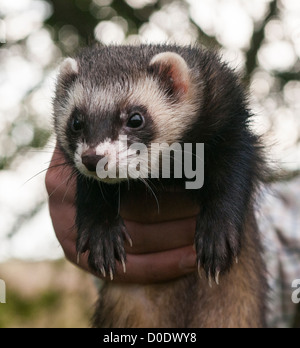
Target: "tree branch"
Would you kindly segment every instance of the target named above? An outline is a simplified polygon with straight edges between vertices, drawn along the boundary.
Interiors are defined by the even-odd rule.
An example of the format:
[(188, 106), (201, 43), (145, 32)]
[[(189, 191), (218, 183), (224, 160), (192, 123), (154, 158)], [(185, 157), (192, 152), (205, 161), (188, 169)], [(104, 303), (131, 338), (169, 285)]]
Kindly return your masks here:
[(273, 0), (270, 4), (268, 14), (263, 22), (261, 26), (258, 30), (254, 32), (251, 42), (251, 46), (246, 55), (246, 71), (248, 78), (251, 75), (257, 66), (257, 56), (259, 49), (260, 49), (265, 37), (265, 28), (266, 26), (272, 18), (278, 15), (278, 0)]
[[(77, 29), (81, 39), (86, 44), (94, 38), (94, 29), (98, 23), (98, 20), (88, 11), (84, 11), (77, 6), (74, 0), (47, 0), (52, 4), (53, 8), (53, 14), (45, 23), (54, 28), (56, 36), (60, 29), (65, 25), (70, 25)], [(86, 5), (88, 9), (91, 2), (91, 0), (86, 0)], [(54, 38), (58, 41), (58, 37)]]
[(128, 22), (129, 28), (129, 34), (138, 34), (140, 27), (148, 21), (151, 15), (156, 11), (160, 9), (160, 7), (157, 0), (153, 5), (146, 6), (140, 9), (135, 9), (130, 6), (124, 1), (117, 0), (113, 0), (112, 4), (110, 6), (121, 16)]
[(211, 36), (205, 33), (194, 20), (190, 17), (190, 22), (197, 28), (198, 34), (198, 41), (207, 48), (212, 49), (221, 48), (221, 46), (220, 44), (214, 36)]

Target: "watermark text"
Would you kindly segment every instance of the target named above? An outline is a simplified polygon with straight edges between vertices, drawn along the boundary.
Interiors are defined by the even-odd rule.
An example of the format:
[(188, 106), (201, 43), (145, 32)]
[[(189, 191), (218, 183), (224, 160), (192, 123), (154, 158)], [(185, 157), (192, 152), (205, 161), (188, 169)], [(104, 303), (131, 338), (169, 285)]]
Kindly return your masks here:
[(185, 179), (185, 185), (187, 190), (197, 190), (202, 188), (204, 184), (204, 143), (193, 144), (189, 143), (182, 144), (178, 143), (174, 143), (170, 145), (166, 143), (159, 144), (155, 143), (147, 146), (141, 143), (135, 143), (128, 146), (127, 136), (121, 136), (117, 145), (112, 145), (109, 149), (109, 155), (105, 155), (97, 164), (97, 176), (101, 179)]
[(295, 304), (299, 304), (300, 302), (300, 279), (296, 279), (298, 280), (294, 280), (292, 284), (292, 288), (296, 290), (292, 293), (292, 302)]
[(0, 303), (5, 304), (6, 302), (6, 285), (4, 281), (5, 280), (0, 279)]

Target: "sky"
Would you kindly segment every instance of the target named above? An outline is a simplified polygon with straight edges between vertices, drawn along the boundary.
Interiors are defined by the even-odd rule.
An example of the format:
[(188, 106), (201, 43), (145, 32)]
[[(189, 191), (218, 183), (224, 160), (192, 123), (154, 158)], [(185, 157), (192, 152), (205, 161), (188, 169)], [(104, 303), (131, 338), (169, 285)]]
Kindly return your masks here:
[[(19, 146), (29, 144), (34, 136), (32, 123), (28, 117), (34, 112), (36, 122), (41, 128), (51, 129), (51, 99), (53, 95), (58, 64), (63, 58), (60, 51), (53, 41), (49, 30), (43, 26), (43, 21), (50, 16), (52, 10), (47, 2), (40, 0), (0, 0), (0, 41), (9, 43), (9, 49), (4, 45), (0, 50), (0, 154), (8, 156)], [(222, 46), (223, 59), (236, 69), (242, 71), (245, 61), (245, 51), (249, 46), (253, 31), (265, 15), (268, 4), (268, 0), (187, 0), (188, 6), (183, 6), (183, 2), (175, 1), (153, 14), (148, 22), (143, 25), (138, 36), (127, 36), (127, 22), (118, 16), (109, 21), (102, 21), (95, 29), (95, 38), (104, 43), (119, 43), (140, 41), (157, 43), (165, 41), (183, 44), (194, 43), (197, 29), (189, 21), (189, 15), (208, 35), (215, 35)], [(283, 94), (284, 102), (278, 104), (276, 92), (276, 83), (270, 72), (274, 70), (285, 71), (291, 68), (300, 58), (300, 0), (282, 0), (281, 20), (272, 20), (266, 29), (266, 39), (258, 55), (260, 65), (251, 82), (252, 102), (253, 109), (258, 115), (255, 127), (259, 133), (269, 132), (266, 141), (270, 143), (270, 156), (275, 162), (279, 159), (285, 168), (300, 169), (300, 146), (295, 144), (299, 138), (300, 114), (300, 81), (294, 81), (286, 86)], [(44, 186), (45, 172), (26, 182), (37, 173), (47, 168), (55, 141), (53, 137), (44, 151), (19, 154), (8, 170), (0, 171), (0, 262), (11, 258), (32, 259), (36, 260), (62, 257), (63, 253), (55, 237), (49, 216), (47, 204), (42, 204), (47, 198)], [(18, 216), (28, 213), (37, 203), (43, 205), (40, 212), (20, 229), (12, 238), (8, 239), (7, 234), (15, 224)], [(76, 36), (67, 27), (59, 36), (69, 45), (76, 44)], [(137, 8), (152, 1), (150, 0), (125, 0), (132, 6)], [(26, 55), (22, 50), (17, 41), (26, 38)], [(111, 0), (93, 0), (97, 4), (109, 4)], [(54, 60), (58, 62), (55, 68), (48, 68)], [(6, 130), (13, 125), (10, 135)], [(22, 103), (26, 97), (26, 104)]]

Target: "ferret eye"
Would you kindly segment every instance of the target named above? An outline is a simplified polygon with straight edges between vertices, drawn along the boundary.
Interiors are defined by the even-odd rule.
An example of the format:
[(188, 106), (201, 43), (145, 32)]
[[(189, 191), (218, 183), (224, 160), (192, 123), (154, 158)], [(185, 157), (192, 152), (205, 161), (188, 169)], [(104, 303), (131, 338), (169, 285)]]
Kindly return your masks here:
[(127, 127), (132, 128), (140, 128), (144, 123), (144, 117), (137, 113), (133, 115), (132, 115), (129, 119), (127, 123)]
[(72, 130), (75, 132), (80, 132), (83, 128), (83, 122), (79, 119), (76, 117), (75, 117), (72, 122)]

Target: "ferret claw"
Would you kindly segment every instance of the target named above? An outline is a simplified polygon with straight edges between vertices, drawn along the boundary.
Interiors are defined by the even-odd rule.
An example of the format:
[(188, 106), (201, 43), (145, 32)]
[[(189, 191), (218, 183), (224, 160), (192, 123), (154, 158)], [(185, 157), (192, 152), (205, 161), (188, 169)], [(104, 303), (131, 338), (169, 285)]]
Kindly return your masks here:
[(106, 278), (106, 272), (104, 268), (105, 267), (101, 267), (101, 270), (100, 270), (103, 277)]
[(212, 278), (210, 273), (209, 271), (208, 278), (209, 287), (212, 288)]
[(202, 263), (198, 262), (198, 273), (201, 280), (202, 278), (202, 273), (201, 264)]
[(122, 230), (125, 237), (125, 240), (129, 243), (130, 247), (133, 247), (133, 243), (131, 238), (129, 234), (125, 228)]
[(220, 285), (219, 281), (220, 271), (217, 271), (215, 278), (215, 281), (217, 285)]
[(122, 257), (121, 263), (122, 263), (124, 275), (126, 272), (126, 264), (124, 259)]
[(237, 256), (236, 258), (236, 264), (240, 263), (239, 262), (239, 258)]
[(110, 267), (109, 274), (110, 272), (110, 278), (112, 282), (114, 279), (113, 271)]
[(78, 252), (77, 255), (77, 259), (76, 260), (78, 266), (80, 262), (80, 252)]

